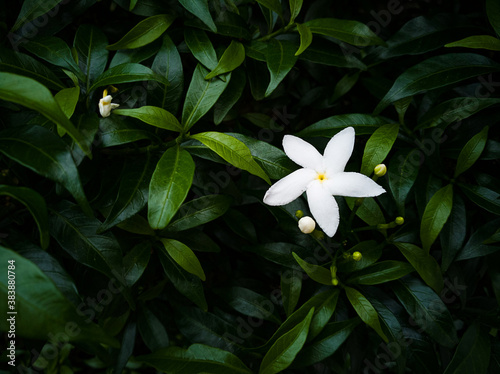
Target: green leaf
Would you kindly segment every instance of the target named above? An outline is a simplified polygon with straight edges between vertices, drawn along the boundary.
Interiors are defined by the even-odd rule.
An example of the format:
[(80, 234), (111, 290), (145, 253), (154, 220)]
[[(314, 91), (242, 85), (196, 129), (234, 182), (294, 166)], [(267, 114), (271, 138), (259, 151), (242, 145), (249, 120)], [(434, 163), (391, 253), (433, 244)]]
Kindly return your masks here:
[(148, 220), (152, 229), (162, 229), (166, 227), (185, 199), (188, 193), (192, 183), (194, 173), (195, 165), (189, 153), (178, 146), (166, 150), (157, 164), (151, 179), (149, 190), (148, 213)]
[(290, 12), (290, 20), (289, 24), (294, 24), (292, 23), (296, 20), (295, 19), (299, 14), (301, 10), (303, 4), (303, 0), (289, 0)]
[(330, 270), (318, 265), (311, 264), (303, 260), (294, 252), (291, 253), (295, 259), (300, 266), (307, 274), (310, 278), (319, 283), (331, 286), (332, 284), (332, 276)]
[(373, 285), (387, 282), (398, 279), (414, 271), (413, 266), (405, 262), (395, 261), (388, 260), (390, 261), (384, 261), (378, 262), (355, 273), (347, 279), (346, 283), (368, 285)]
[(486, 0), (486, 12), (490, 23), (494, 30), (495, 30), (496, 34), (500, 36), (500, 4), (495, 0)]
[[(385, 218), (383, 213), (380, 207), (374, 198), (369, 197), (363, 199), (362, 205), (357, 209), (356, 214), (362, 220), (369, 225), (375, 225), (380, 224), (385, 222)], [(355, 205), (356, 198), (344, 197), (350, 209), (353, 210)]]
[(81, 184), (79, 174), (73, 159), (65, 143), (57, 136), (45, 128), (38, 126), (20, 126), (7, 129), (0, 132), (0, 151), (10, 158), (41, 175), (62, 184), (73, 196), (87, 214), (91, 215), (92, 211), (87, 200)]
[(50, 63), (68, 70), (74, 73), (81, 81), (85, 81), (85, 77), (77, 64), (73, 58), (71, 51), (67, 44), (62, 39), (51, 36), (46, 36), (44, 37), (40, 37), (23, 44), (21, 45), (28, 51)]
[(367, 66), (351, 54), (342, 49), (338, 45), (326, 40), (322, 40), (319, 38), (315, 38), (311, 44), (299, 57), (300, 59), (323, 65), (338, 67), (343, 67), (363, 70), (367, 70)]
[(416, 180), (420, 166), (420, 158), (421, 152), (417, 149), (413, 149), (409, 150), (401, 150), (392, 156), (388, 168), (388, 180), (390, 188), (400, 214), (404, 217), (405, 211), (405, 203), (410, 191)]
[(346, 74), (339, 80), (335, 86), (334, 92), (332, 96), (331, 101), (333, 102), (337, 100), (349, 92), (354, 86), (358, 81), (360, 74), (358, 71), (357, 73), (351, 74)]
[(81, 70), (86, 75), (86, 84), (87, 92), (91, 83), (95, 81), (105, 70), (109, 53), (105, 48), (108, 43), (106, 35), (105, 35), (98, 26), (84, 24), (79, 27), (76, 33), (74, 41), (74, 47), (78, 55), (78, 64)]
[(15, 23), (10, 32), (14, 32), (26, 23), (36, 19), (38, 17), (46, 13), (55, 7), (62, 1), (60, 0), (50, 0), (41, 2), (37, 0), (25, 0), (23, 4), (17, 19)]
[(471, 185), (460, 183), (459, 185), (461, 189), (470, 200), (482, 208), (496, 215), (500, 215), (500, 194), (497, 192), (485, 187), (479, 186)]
[(443, 374), (464, 374), (469, 373), (486, 374), (488, 371), (488, 366), (490, 359), (491, 346), (490, 341), (490, 337), (481, 328), (479, 322), (475, 321), (467, 330), (463, 336), (459, 344), (451, 361), (446, 368)]
[(446, 306), (436, 293), (431, 289), (423, 284), (417, 278), (407, 278), (397, 281), (392, 285), (392, 289), (411, 317), (416, 325), (420, 326), (428, 335), (438, 343), (449, 348), (455, 346), (458, 341), (456, 331), (451, 314)]
[[(52, 281), (34, 264), (10, 249), (0, 246), (0, 259), (4, 265), (1, 270), (0, 295), (5, 302), (1, 303), (0, 310), (5, 317), (0, 323), (0, 330), (9, 331), (7, 318), (14, 316), (15, 320), (15, 330), (16, 340), (20, 338), (46, 340), (48, 335), (58, 336), (63, 335), (70, 341), (95, 344), (106, 344), (117, 348), (119, 344), (114, 337), (110, 336), (100, 327), (89, 320), (85, 320), (80, 312), (76, 310), (74, 305), (64, 297)], [(15, 315), (8, 315), (8, 271), (9, 260), (16, 267), (12, 270), (17, 276), (15, 280), (15, 311), (19, 313)]]
[(299, 300), (300, 294), (302, 287), (302, 273), (296, 270), (290, 269), (292, 270), (285, 270), (281, 273), (281, 277), (280, 286), (281, 290), (283, 307), (287, 316), (290, 316), (293, 312)]
[(296, 51), (295, 56), (298, 56), (308, 48), (312, 42), (313, 38), (313, 35), (311, 31), (307, 25), (303, 24), (296, 24), (300, 37), (300, 46), (298, 50)]
[(169, 85), (167, 78), (155, 73), (150, 69), (138, 63), (125, 63), (112, 67), (99, 76), (88, 90), (89, 92), (103, 86), (140, 81), (153, 80), (161, 83), (165, 85)]
[(346, 294), (351, 304), (362, 321), (375, 330), (380, 337), (387, 343), (388, 341), (387, 337), (383, 332), (379, 321), (377, 312), (369, 301), (358, 291), (350, 287), (345, 287)]
[(413, 98), (412, 96), (408, 96), (408, 97), (398, 100), (394, 103), (395, 108), (398, 114), (399, 122), (401, 124), (405, 124), (404, 120), (405, 114), (409, 107), (412, 102)]
[(383, 162), (390, 151), (399, 133), (399, 124), (386, 124), (377, 129), (370, 137), (367, 142), (364, 150), (361, 168), (361, 173), (369, 176), (373, 173), (374, 167)]
[(107, 50), (129, 49), (133, 49), (141, 47), (150, 43), (159, 38), (168, 28), (171, 25), (175, 18), (174, 16), (165, 14), (161, 14), (153, 16), (144, 19), (135, 26), (117, 42), (106, 47)]
[(189, 49), (197, 60), (208, 69), (212, 70), (216, 68), (218, 64), (218, 61), (216, 53), (209, 38), (203, 30), (192, 28), (185, 28), (184, 32), (184, 36), (185, 42)]
[(354, 261), (351, 259), (345, 259), (339, 258), (337, 263), (339, 271), (348, 273), (363, 269), (372, 264), (376, 262), (382, 255), (382, 249), (383, 245), (379, 245), (373, 240), (368, 240), (359, 243), (352, 247), (347, 253), (351, 254), (357, 251), (362, 254), (362, 259), (359, 261)]
[(200, 373), (204, 372), (208, 373), (229, 374), (250, 374), (253, 372), (245, 366), (238, 357), (228, 351), (201, 344), (192, 344), (187, 350), (179, 347), (170, 347), (158, 350), (148, 355), (136, 357), (135, 360), (142, 362), (154, 367), (158, 370), (174, 374), (195, 373)]
[(489, 127), (485, 126), (480, 132), (471, 138), (461, 150), (458, 158), (454, 176), (456, 178), (468, 169), (477, 161), (485, 147), (488, 136)]
[(144, 342), (149, 349), (154, 352), (162, 348), (165, 348), (169, 346), (169, 338), (166, 330), (164, 325), (160, 321), (153, 312), (144, 305), (140, 304), (139, 313), (137, 320), (137, 326), (141, 336)]
[(264, 357), (259, 370), (259, 374), (273, 374), (278, 373), (287, 368), (293, 361), (302, 348), (306, 340), (309, 329), (309, 326), (314, 313), (314, 308), (311, 309), (305, 319), (288, 332), (280, 337), (272, 346)]
[(217, 78), (208, 81), (203, 78), (209, 73), (202, 65), (198, 64), (193, 75), (186, 97), (182, 114), (182, 122), (184, 130), (187, 131), (212, 108), (228, 85), (230, 76), (228, 76), (225, 82)]
[(65, 87), (58, 77), (42, 63), (28, 55), (8, 49), (1, 48), (0, 53), (0, 71), (7, 72), (32, 78), (50, 89), (60, 90)]
[(381, 45), (385, 45), (385, 42), (376, 35), (369, 27), (362, 23), (357, 21), (329, 18), (319, 18), (308, 21), (304, 24), (310, 28), (310, 29), (313, 34), (319, 34), (332, 37), (353, 45), (358, 46)]
[(213, 108), (214, 116), (214, 123), (218, 125), (228, 116), (229, 119), (232, 115), (231, 110), (240, 99), (242, 95), (246, 85), (246, 77), (245, 73), (243, 69), (237, 69), (231, 73), (231, 79), (227, 87), (221, 95), (217, 101)]
[(394, 244), (401, 252), (415, 269), (427, 285), (428, 285), (438, 293), (440, 293), (444, 287), (444, 283), (440, 268), (436, 261), (432, 256), (422, 249), (415, 245), (410, 243), (403, 243), (395, 242)]
[[(76, 108), (78, 101), (80, 93), (80, 87), (74, 87), (70, 88), (66, 88), (58, 92), (54, 97), (55, 100), (67, 118), (70, 119), (74, 112)], [(58, 125), (57, 130), (59, 136), (64, 136), (66, 132), (63, 128)], [(85, 145), (89, 146), (88, 144)]]
[(278, 14), (280, 17), (282, 14), (282, 8), (279, 0), (256, 0), (258, 3)]
[(458, 47), (478, 49), (484, 49), (496, 51), (500, 51), (500, 41), (499, 39), (489, 35), (476, 35), (472, 36), (450, 43), (446, 44), (445, 47)]
[(117, 115), (122, 115), (130, 117), (136, 118), (150, 125), (161, 128), (169, 130), (178, 132), (182, 132), (182, 127), (176, 117), (169, 112), (164, 109), (158, 107), (152, 106), (142, 106), (138, 108), (128, 109), (116, 109), (112, 112)]
[(245, 315), (259, 319), (267, 320), (281, 325), (281, 321), (276, 312), (274, 304), (269, 299), (254, 291), (243, 287), (233, 286), (235, 287), (225, 287), (220, 289), (214, 290), (225, 302), (235, 310)]
[(342, 130), (348, 127), (354, 127), (357, 135), (362, 135), (371, 134), (382, 126), (387, 124), (389, 121), (383, 117), (366, 114), (360, 114), (355, 113), (351, 114), (344, 114), (332, 116), (316, 122), (295, 134), (300, 137), (312, 137), (321, 136), (330, 138)]
[(431, 246), (437, 238), (448, 218), (451, 212), (453, 201), (453, 186), (449, 184), (436, 192), (432, 197), (428, 203), (423, 214), (420, 229), (420, 237), (424, 250), (428, 253)]
[(129, 143), (144, 139), (149, 139), (159, 141), (159, 138), (153, 133), (140, 128), (135, 127), (134, 125), (124, 121), (118, 116), (111, 115), (110, 117), (99, 119), (100, 134), (100, 147), (110, 147)]
[(190, 229), (201, 225), (216, 219), (224, 214), (229, 209), (232, 200), (229, 196), (221, 195), (208, 195), (189, 201), (181, 206), (178, 213), (169, 225), (167, 229), (169, 231), (181, 231)]
[[(122, 49), (117, 51), (114, 55), (108, 67), (108, 69), (125, 63), (141, 63), (157, 55), (162, 43), (158, 39), (148, 45), (134, 49)], [(148, 89), (156, 87), (147, 86)]]
[(227, 73), (232, 71), (238, 67), (242, 64), (245, 58), (245, 49), (242, 44), (233, 40), (226, 50), (224, 52), (216, 67), (208, 74), (205, 76), (205, 80), (211, 79), (219, 75)]
[(441, 265), (442, 270), (446, 271), (449, 267), (460, 250), (462, 249), (466, 235), (468, 235), (467, 231), (467, 212), (465, 204), (460, 194), (454, 195), (453, 207), (450, 215), (440, 234), (440, 243), (442, 248)]
[(488, 243), (485, 243), (496, 231), (500, 225), (500, 218), (485, 223), (471, 235), (469, 239), (465, 245), (458, 254), (455, 260), (457, 261), (469, 259), (488, 255), (497, 251), (500, 250), (500, 246), (496, 245), (488, 245)]
[(126, 284), (131, 287), (138, 281), (144, 272), (149, 262), (152, 250), (152, 243), (145, 241), (138, 244), (131, 249), (126, 255), (123, 260), (124, 276)]
[(160, 261), (165, 273), (176, 289), (183, 295), (193, 302), (205, 312), (208, 310), (207, 302), (203, 290), (203, 286), (199, 277), (187, 272), (181, 267), (170, 257), (166, 251), (160, 251), (159, 253)]
[(32, 79), (9, 73), (0, 72), (0, 99), (16, 103), (37, 111), (56, 124), (63, 128), (80, 147), (89, 158), (92, 158), (91, 151), (85, 143), (83, 137), (68, 119), (61, 109), (48, 89), (38, 82)]
[(390, 90), (382, 99), (375, 109), (374, 114), (378, 114), (391, 103), (403, 98), (438, 88), (447, 86), (475, 76), (486, 74), (500, 70), (500, 65), (486, 57), (477, 54), (467, 53), (455, 53), (432, 57), (409, 68), (397, 78)]
[(179, 0), (180, 4), (188, 11), (198, 18), (213, 32), (217, 32), (217, 28), (209, 11), (208, 0)]
[(120, 179), (120, 184), (117, 196), (106, 219), (98, 230), (99, 233), (107, 230), (133, 216), (144, 208), (148, 200), (148, 193), (151, 176), (153, 171), (150, 153), (148, 153), (146, 159), (141, 158), (130, 160), (126, 160)]
[(182, 243), (176, 240), (172, 239), (168, 239), (162, 238), (161, 241), (165, 249), (173, 260), (180, 266), (185, 270), (190, 273), (195, 275), (203, 281), (205, 281), (206, 277), (202, 267), (198, 259), (191, 249)]
[(117, 224), (120, 229), (136, 234), (143, 235), (155, 236), (155, 232), (149, 225), (147, 220), (141, 216), (136, 214), (128, 219)]
[(265, 97), (269, 96), (274, 91), (278, 85), (286, 76), (294, 66), (297, 59), (295, 55), (296, 47), (293, 43), (285, 40), (271, 39), (268, 44), (266, 55), (267, 66), (271, 76), (271, 79), (265, 93)]
[(245, 170), (263, 179), (268, 183), (271, 184), (269, 178), (259, 165), (253, 158), (249, 148), (242, 142), (231, 136), (217, 132), (205, 132), (190, 136), (192, 138), (199, 141), (216, 153), (225, 160), (232, 165), (243, 170)]
[(42, 248), (46, 250), (48, 248), (50, 237), (48, 229), (49, 228), (48, 221), (48, 215), (46, 203), (43, 197), (36, 191), (26, 187), (21, 187), (2, 185), (0, 183), (0, 195), (8, 196), (18, 201), (25, 206), (33, 217), (37, 225), (40, 235), (40, 244)]

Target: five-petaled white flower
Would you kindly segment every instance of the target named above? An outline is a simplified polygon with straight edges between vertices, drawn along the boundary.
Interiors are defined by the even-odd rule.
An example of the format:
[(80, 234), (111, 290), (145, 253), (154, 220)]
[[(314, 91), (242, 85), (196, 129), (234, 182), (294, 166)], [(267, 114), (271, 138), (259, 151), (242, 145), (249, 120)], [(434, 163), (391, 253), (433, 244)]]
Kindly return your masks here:
[(119, 107), (119, 104), (117, 104), (111, 103), (112, 99), (112, 95), (107, 95), (107, 90), (104, 90), (103, 97), (99, 102), (99, 110), (102, 117), (108, 117), (110, 114), (112, 109)]
[(306, 190), (308, 204), (311, 212), (316, 221), (326, 234), (331, 237), (336, 233), (340, 219), (338, 205), (333, 195), (353, 197), (369, 197), (378, 196), (386, 191), (367, 176), (354, 172), (344, 172), (345, 167), (353, 151), (355, 136), (355, 128), (349, 127), (337, 133), (328, 143), (323, 156), (310, 144), (295, 136), (286, 135), (283, 140), (283, 148), (288, 157), (303, 168), (293, 172), (270, 187), (264, 197), (264, 203), (274, 206), (285, 205), (296, 199)]

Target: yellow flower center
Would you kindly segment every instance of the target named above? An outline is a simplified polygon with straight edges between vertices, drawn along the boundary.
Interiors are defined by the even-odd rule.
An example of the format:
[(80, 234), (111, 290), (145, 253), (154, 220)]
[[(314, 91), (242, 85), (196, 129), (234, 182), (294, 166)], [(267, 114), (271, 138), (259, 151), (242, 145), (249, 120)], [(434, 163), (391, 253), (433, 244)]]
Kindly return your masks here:
[(318, 180), (323, 181), (327, 179), (326, 174), (327, 173), (318, 173), (317, 178)]

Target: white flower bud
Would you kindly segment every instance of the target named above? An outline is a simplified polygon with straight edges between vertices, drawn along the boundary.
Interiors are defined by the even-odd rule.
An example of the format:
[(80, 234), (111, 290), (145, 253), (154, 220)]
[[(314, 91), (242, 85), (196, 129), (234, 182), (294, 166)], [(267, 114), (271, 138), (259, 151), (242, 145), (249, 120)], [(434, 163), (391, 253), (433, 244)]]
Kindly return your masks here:
[(312, 218), (308, 216), (303, 216), (298, 222), (298, 226), (302, 233), (308, 234), (314, 231), (315, 229), (316, 223)]
[(119, 107), (119, 104), (115, 104), (111, 103), (112, 99), (112, 95), (108, 95), (99, 100), (99, 110), (102, 117), (108, 117), (110, 114), (112, 109)]

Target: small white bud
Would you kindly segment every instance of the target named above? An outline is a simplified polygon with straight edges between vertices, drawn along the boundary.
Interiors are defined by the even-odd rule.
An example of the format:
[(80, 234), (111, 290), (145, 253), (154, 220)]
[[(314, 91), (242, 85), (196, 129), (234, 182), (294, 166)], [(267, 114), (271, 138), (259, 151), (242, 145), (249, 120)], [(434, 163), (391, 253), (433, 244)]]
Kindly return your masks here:
[(315, 220), (308, 216), (303, 216), (298, 222), (298, 226), (302, 233), (308, 234), (314, 231), (316, 225)]
[(112, 95), (108, 95), (99, 100), (99, 110), (102, 117), (108, 117), (110, 114), (112, 109), (114, 109), (120, 105), (111, 103), (112, 99)]

